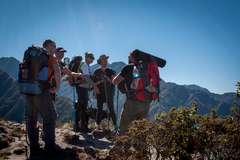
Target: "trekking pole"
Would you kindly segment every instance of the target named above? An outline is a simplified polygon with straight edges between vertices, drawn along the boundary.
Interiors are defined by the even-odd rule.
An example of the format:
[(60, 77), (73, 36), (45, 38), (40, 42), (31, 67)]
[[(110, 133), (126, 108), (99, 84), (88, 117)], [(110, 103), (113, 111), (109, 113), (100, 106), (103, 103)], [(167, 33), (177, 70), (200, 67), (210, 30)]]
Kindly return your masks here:
[(75, 86), (73, 83), (73, 98), (74, 102), (73, 100), (74, 106), (74, 124), (75, 136), (76, 134), (76, 113), (75, 100)]
[(104, 80), (105, 94), (106, 98), (107, 112), (108, 126), (108, 131), (109, 129), (109, 114), (108, 109), (109, 111), (108, 101), (107, 92), (106, 81), (107, 77), (106, 76)]
[[(27, 146), (25, 146), (25, 151), (26, 153), (25, 154), (27, 159), (29, 159), (28, 154), (28, 147), (30, 147), (30, 143), (28, 141), (28, 129), (27, 122), (28, 124), (27, 114), (26, 117), (26, 126), (25, 135)], [(26, 106), (25, 107), (26, 109)]]
[(117, 103), (116, 114), (116, 118), (115, 131), (117, 135), (117, 128), (118, 114), (118, 108), (119, 94), (119, 89), (117, 87)]
[(239, 103), (238, 107), (239, 105), (239, 111), (238, 120), (239, 122), (240, 110), (240, 101)]

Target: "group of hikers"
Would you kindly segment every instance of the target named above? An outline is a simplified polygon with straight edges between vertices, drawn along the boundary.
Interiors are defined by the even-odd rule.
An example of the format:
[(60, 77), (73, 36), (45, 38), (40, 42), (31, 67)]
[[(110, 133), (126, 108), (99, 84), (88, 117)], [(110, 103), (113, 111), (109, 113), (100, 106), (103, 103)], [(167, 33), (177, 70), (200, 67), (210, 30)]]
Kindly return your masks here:
[[(144, 63), (139, 59), (139, 54), (135, 54), (140, 50), (135, 50), (131, 51), (128, 57), (128, 64), (123, 67), (118, 75), (116, 75), (115, 71), (107, 66), (109, 57), (104, 54), (99, 56), (97, 63), (101, 66), (94, 71), (95, 78), (92, 78), (89, 65), (93, 62), (95, 58), (93, 53), (87, 51), (84, 56), (85, 61), (81, 63), (80, 69), (78, 73), (71, 71), (62, 61), (65, 52), (68, 52), (62, 47), (57, 47), (55, 42), (51, 39), (47, 39), (43, 42), (41, 54), (42, 53), (46, 52), (48, 56), (47, 69), (47, 75), (44, 81), (45, 85), (41, 89), (40, 94), (30, 93), (26, 89), (26, 78), (19, 78), (19, 88), (21, 92), (26, 95), (26, 111), (25, 109), (28, 137), (30, 144), (30, 157), (40, 154), (42, 150), (38, 142), (39, 140), (39, 128), (37, 127), (38, 115), (40, 113), (43, 119), (43, 128), (45, 136), (45, 154), (50, 155), (59, 154), (62, 149), (55, 142), (55, 125), (57, 117), (57, 113), (54, 104), (53, 94), (59, 91), (60, 87), (61, 78), (64, 74), (71, 78), (74, 77), (78, 77), (82, 79), (81, 83), (75, 87), (78, 97), (78, 101), (75, 112), (76, 114), (76, 126), (75, 131), (82, 132), (90, 132), (86, 118), (86, 113), (88, 105), (89, 96), (88, 92), (90, 87), (96, 93), (97, 105), (97, 110), (96, 121), (97, 129), (101, 129), (100, 125), (102, 120), (103, 103), (105, 103), (106, 101), (114, 127), (117, 123), (114, 108), (113, 98), (114, 94), (113, 87), (119, 84), (123, 84), (127, 98), (121, 113), (120, 122), (117, 135), (121, 136), (127, 134), (128, 128), (132, 121), (140, 119), (148, 118), (148, 113), (150, 108), (150, 104), (153, 99), (156, 99), (160, 91), (159, 84), (160, 80), (158, 71), (158, 67), (156, 63), (150, 64), (155, 68), (149, 71), (149, 67), (144, 67)], [(33, 51), (28, 51), (28, 55), (24, 55), (24, 59), (22, 63), (20, 63), (20, 75), (23, 76), (26, 72), (31, 75), (30, 67), (24, 68), (24, 63), (27, 63), (26, 57), (32, 55)], [(142, 67), (138, 73), (137, 77), (134, 77), (136, 66), (140, 66), (138, 69)], [(148, 73), (145, 77), (149, 79), (147, 83), (142, 76), (144, 72)], [(154, 90), (154, 91), (147, 92), (147, 99), (146, 96), (145, 90), (150, 88)], [(136, 83), (137, 81), (138, 88), (133, 88), (131, 83)], [(145, 83), (150, 85), (144, 89), (142, 88)], [(35, 90), (31, 92), (36, 92), (36, 88)], [(140, 72), (141, 77), (139, 77)]]

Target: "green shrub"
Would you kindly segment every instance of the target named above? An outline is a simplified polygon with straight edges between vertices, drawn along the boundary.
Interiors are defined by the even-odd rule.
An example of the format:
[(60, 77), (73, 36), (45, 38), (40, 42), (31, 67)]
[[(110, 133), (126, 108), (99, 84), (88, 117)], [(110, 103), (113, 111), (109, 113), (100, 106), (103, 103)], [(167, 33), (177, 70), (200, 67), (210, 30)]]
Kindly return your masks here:
[[(168, 112), (170, 113), (163, 112), (159, 115), (155, 115), (154, 118), (159, 122), (155, 123), (147, 120), (135, 120), (130, 126), (127, 136), (120, 136), (116, 138), (115, 147), (116, 153), (114, 156), (115, 159), (164, 159), (171, 158), (189, 160), (198, 155), (200, 159), (210, 158), (215, 159), (221, 158), (224, 159), (240, 159), (240, 133), (239, 112), (235, 101), (236, 106), (231, 108), (232, 114), (222, 118), (218, 117), (215, 110), (211, 110), (210, 116), (197, 115), (198, 107), (196, 102), (190, 109), (179, 107), (178, 109), (174, 107)], [(236, 94), (239, 99), (240, 96), (240, 84), (238, 81), (238, 89)]]

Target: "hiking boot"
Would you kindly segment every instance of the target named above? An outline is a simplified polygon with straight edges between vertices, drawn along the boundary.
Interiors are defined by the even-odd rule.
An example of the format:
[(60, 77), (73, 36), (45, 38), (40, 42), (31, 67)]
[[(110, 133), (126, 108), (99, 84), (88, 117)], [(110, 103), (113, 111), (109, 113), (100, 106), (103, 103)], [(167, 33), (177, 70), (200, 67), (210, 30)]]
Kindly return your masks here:
[(33, 146), (35, 147), (30, 147), (30, 158), (32, 158), (36, 156), (44, 154), (43, 153), (43, 149), (38, 146)]
[(45, 149), (45, 155), (50, 157), (54, 156), (58, 156), (62, 154), (64, 152), (64, 148), (63, 150), (60, 146), (56, 145), (47, 149)]

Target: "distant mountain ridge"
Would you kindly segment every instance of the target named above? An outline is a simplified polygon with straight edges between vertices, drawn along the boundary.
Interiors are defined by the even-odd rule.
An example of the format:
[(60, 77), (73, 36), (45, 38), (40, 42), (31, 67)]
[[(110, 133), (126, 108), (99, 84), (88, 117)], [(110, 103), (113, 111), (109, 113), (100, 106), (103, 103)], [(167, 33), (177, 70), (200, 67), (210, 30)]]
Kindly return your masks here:
[[(168, 112), (174, 106), (178, 108), (180, 106), (189, 108), (192, 106), (193, 102), (197, 102), (199, 106), (199, 113), (204, 114), (209, 114), (211, 111), (211, 109), (216, 109), (219, 116), (230, 114), (230, 107), (235, 106), (231, 103), (236, 99), (235, 93), (225, 93), (221, 95), (209, 92), (207, 89), (196, 85), (178, 85), (175, 83), (170, 82), (166, 82), (162, 80), (161, 83), (161, 93), (159, 99), (159, 103), (157, 100), (151, 103), (151, 107), (149, 113), (149, 119), (153, 121), (154, 114), (159, 114), (164, 111)], [(1, 87), (0, 94), (0, 117), (4, 117), (8, 120), (13, 120), (19, 122), (24, 121), (25, 117), (24, 113), (25, 103), (25, 99), (24, 95), (20, 94), (18, 88), (17, 81), (13, 77), (3, 70), (0, 70)], [(58, 122), (64, 123), (62, 122), (73, 120), (73, 88), (66, 82), (61, 82), (61, 86), (60, 90), (56, 99), (55, 105), (59, 116)], [(16, 63), (14, 70), (18, 70), (19, 61), (12, 57), (11, 58), (7, 58), (3, 57), (5, 58), (0, 58), (0, 62), (2, 62), (0, 69), (5, 68), (9, 69), (8, 65), (12, 63)], [(116, 62), (107, 65), (116, 71), (117, 75), (125, 64), (122, 62)], [(119, 96), (118, 111), (118, 115), (120, 115), (123, 106), (126, 98), (126, 96), (120, 93)], [(92, 93), (90, 93), (91, 104), (90, 102), (88, 106), (92, 105), (95, 109), (96, 105), (96, 100), (92, 99)], [(91, 74), (97, 68), (101, 66), (97, 64), (93, 64), (95, 65), (91, 65)], [(116, 111), (117, 103), (117, 94), (115, 94), (114, 101), (115, 112)], [(77, 100), (77, 96), (75, 92), (76, 101)], [(9, 71), (10, 73), (14, 73), (13, 71)]]
[(3, 57), (1, 58), (0, 59), (0, 69), (4, 70), (5, 71), (15, 79), (19, 78), (18, 77), (18, 68), (20, 61), (13, 57), (8, 58), (10, 57)]

